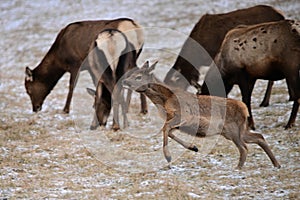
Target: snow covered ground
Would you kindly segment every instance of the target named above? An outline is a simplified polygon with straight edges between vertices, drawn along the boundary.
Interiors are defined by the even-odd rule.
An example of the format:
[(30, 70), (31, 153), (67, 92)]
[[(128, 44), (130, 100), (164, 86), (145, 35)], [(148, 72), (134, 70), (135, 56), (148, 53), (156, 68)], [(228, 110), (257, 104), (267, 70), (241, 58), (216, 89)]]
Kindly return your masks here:
[[(300, 4), (297, 0), (286, 1), (280, 0), (229, 1), (221, 0), (206, 1), (192, 0), (173, 1), (169, 0), (161, 1), (157, 0), (147, 1), (116, 0), (110, 1), (72, 0), (31, 1), (21, 0), (17, 1), (1, 0), (0, 5), (0, 38), (0, 81), (0, 199), (58, 199), (146, 199), (299, 199), (300, 164), (299, 155), (300, 130), (299, 115), (296, 122), (297, 126), (287, 131), (283, 128), (289, 117), (292, 103), (288, 101), (288, 96), (285, 81), (278, 81), (274, 85), (270, 106), (266, 108), (258, 107), (266, 86), (266, 81), (259, 81), (256, 85), (252, 100), (254, 118), (256, 122), (257, 131), (264, 135), (281, 165), (282, 169), (274, 169), (266, 154), (257, 146), (249, 144), (249, 154), (243, 170), (234, 170), (238, 160), (238, 152), (235, 146), (221, 137), (205, 139), (193, 138), (177, 133), (181, 137), (194, 142), (201, 152), (195, 153), (186, 150), (172, 140), (169, 145), (173, 158), (172, 168), (168, 169), (162, 153), (162, 143), (160, 130), (163, 124), (158, 115), (156, 108), (150, 103), (150, 113), (144, 116), (139, 115), (139, 102), (136, 94), (129, 112), (130, 128), (115, 132), (110, 131), (111, 119), (108, 126), (94, 131), (88, 130), (92, 119), (92, 106), (93, 100), (86, 92), (85, 87), (94, 87), (87, 72), (81, 72), (75, 92), (70, 115), (63, 114), (62, 110), (67, 95), (69, 74), (63, 77), (45, 101), (42, 112), (36, 114), (32, 113), (30, 100), (24, 89), (24, 74), (25, 66), (35, 67), (47, 52), (60, 29), (74, 21), (128, 17), (135, 19), (145, 28), (146, 40), (144, 50), (139, 60), (140, 65), (146, 60), (159, 60), (157, 75), (162, 79), (174, 62), (183, 42), (201, 16), (206, 13), (220, 13), (259, 4), (271, 5), (282, 11), (287, 17), (300, 20), (299, 12)], [(230, 95), (232, 98), (241, 99), (239, 90), (235, 89)]]

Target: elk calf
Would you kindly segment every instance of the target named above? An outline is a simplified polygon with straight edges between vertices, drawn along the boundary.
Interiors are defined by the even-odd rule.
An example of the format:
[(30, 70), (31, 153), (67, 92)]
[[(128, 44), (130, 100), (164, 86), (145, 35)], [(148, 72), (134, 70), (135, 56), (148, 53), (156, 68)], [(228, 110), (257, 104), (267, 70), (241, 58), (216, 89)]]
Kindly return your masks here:
[(155, 67), (156, 63), (149, 67), (148, 61), (146, 62), (142, 68), (135, 71), (127, 78), (123, 82), (124, 86), (141, 93), (146, 94), (157, 107), (160, 111), (165, 113), (166, 121), (163, 127), (163, 150), (166, 161), (171, 162), (171, 156), (168, 147), (168, 136), (186, 148), (197, 152), (198, 150), (196, 146), (190, 143), (184, 141), (174, 135), (173, 131), (178, 129), (183, 132), (199, 137), (204, 137), (219, 134), (223, 135), (227, 139), (233, 141), (240, 153), (238, 168), (241, 168), (244, 164), (247, 154), (247, 148), (246, 143), (256, 143), (265, 151), (271, 160), (274, 166), (279, 168), (280, 166), (262, 135), (257, 133), (250, 132), (248, 127), (247, 120), (248, 114), (247, 107), (240, 101), (218, 97), (195, 95), (185, 91), (176, 89), (172, 89), (157, 79), (152, 73)]

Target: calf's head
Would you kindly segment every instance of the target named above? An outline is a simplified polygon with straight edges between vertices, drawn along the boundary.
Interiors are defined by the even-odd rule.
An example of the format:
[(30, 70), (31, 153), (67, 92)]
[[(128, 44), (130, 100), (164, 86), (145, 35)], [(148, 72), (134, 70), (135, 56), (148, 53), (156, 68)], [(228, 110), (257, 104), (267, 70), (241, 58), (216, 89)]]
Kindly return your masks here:
[(132, 90), (134, 90), (138, 92), (144, 92), (149, 88), (149, 84), (157, 82), (156, 81), (154, 76), (152, 73), (153, 69), (154, 70), (157, 63), (158, 62), (156, 62), (149, 67), (149, 63), (148, 61), (139, 69), (135, 69), (130, 72), (129, 73), (127, 78), (123, 80), (122, 85), (123, 83), (123, 86)]
[(33, 109), (33, 112), (37, 112), (41, 110), (42, 109), (42, 105), (44, 100), (48, 94), (49, 93), (46, 86), (41, 81), (37, 80), (36, 79), (34, 75), (34, 71), (26, 67), (25, 72), (25, 86), (27, 94), (30, 96), (31, 101)]

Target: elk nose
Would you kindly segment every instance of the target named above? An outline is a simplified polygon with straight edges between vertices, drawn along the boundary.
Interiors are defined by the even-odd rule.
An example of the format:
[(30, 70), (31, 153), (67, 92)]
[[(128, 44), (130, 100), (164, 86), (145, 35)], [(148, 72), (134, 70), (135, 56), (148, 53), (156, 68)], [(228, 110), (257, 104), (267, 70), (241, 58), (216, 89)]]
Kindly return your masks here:
[(43, 108), (39, 105), (33, 107), (33, 112), (38, 112)]
[(131, 86), (129, 82), (130, 81), (124, 80), (122, 82), (123, 87), (124, 86), (130, 87)]

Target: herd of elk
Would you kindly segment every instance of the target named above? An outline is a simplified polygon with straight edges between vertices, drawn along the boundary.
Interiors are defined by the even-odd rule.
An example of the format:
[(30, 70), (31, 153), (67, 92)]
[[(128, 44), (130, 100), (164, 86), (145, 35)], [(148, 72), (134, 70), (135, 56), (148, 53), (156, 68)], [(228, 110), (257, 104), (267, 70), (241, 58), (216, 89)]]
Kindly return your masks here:
[[(238, 10), (224, 14), (204, 15), (194, 27), (189, 37), (185, 42), (175, 63), (162, 83), (153, 74), (156, 63), (151, 65), (147, 62), (139, 69), (136, 64), (144, 43), (144, 34), (141, 26), (131, 19), (125, 18), (110, 20), (86, 21), (71, 23), (61, 30), (52, 46), (39, 65), (33, 71), (26, 66), (25, 73), (25, 88), (30, 97), (34, 113), (40, 111), (45, 99), (65, 72), (70, 72), (69, 91), (64, 109), (64, 113), (69, 113), (72, 96), (80, 70), (87, 70), (91, 76), (96, 89), (88, 89), (88, 93), (94, 97), (95, 116), (90, 129), (95, 129), (100, 125), (105, 126), (112, 108), (113, 108), (113, 130), (119, 130), (119, 108), (121, 104), (123, 117), (124, 127), (128, 125), (127, 114), (132, 90), (141, 94), (141, 113), (147, 113), (146, 95), (156, 105), (159, 111), (165, 117), (165, 123), (163, 127), (163, 152), (167, 161), (171, 163), (171, 156), (168, 147), (168, 136), (186, 148), (194, 151), (198, 151), (197, 147), (180, 139), (173, 134), (174, 129), (199, 137), (205, 137), (219, 134), (232, 141), (238, 148), (240, 155), (238, 169), (243, 166), (247, 156), (247, 148), (246, 143), (256, 143), (266, 152), (275, 167), (280, 167), (270, 148), (261, 134), (250, 132), (250, 128), (254, 129), (254, 123), (251, 110), (251, 95), (256, 79), (262, 79), (269, 80), (268, 88), (261, 106), (268, 105), (273, 81), (286, 78), (291, 99), (294, 103), (289, 121), (286, 128), (294, 125), (300, 102), (300, 26), (298, 22), (285, 20), (283, 15), (270, 6), (259, 5), (250, 8)], [(239, 84), (244, 102), (225, 98), (232, 88), (234, 84)], [(210, 66), (202, 86), (198, 85), (200, 66)], [(198, 91), (196, 95), (186, 91), (189, 85), (194, 86)], [(127, 94), (127, 99), (124, 98), (124, 87), (130, 89)]]

